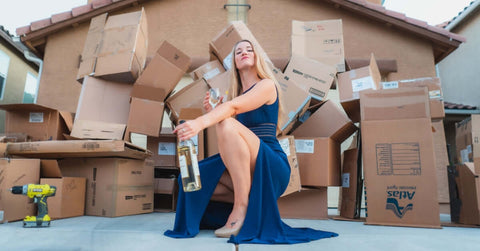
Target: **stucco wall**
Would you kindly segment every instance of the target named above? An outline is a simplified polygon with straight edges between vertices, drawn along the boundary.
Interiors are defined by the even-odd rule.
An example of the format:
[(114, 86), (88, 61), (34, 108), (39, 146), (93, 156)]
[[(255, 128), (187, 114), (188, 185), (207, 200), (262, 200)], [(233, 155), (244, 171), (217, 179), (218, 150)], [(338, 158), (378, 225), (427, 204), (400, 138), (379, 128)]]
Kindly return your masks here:
[(479, 74), (480, 52), (479, 48), (480, 40), (480, 11), (476, 11), (478, 12), (471, 18), (465, 21), (465, 23), (452, 31), (466, 37), (467, 41), (460, 45), (461, 46), (438, 64), (439, 74), (442, 81), (442, 86), (444, 98), (445, 101), (470, 105), (480, 107), (480, 87)]
[[(377, 59), (396, 59), (398, 66), (398, 73), (393, 73), (388, 76), (388, 80), (435, 76), (435, 72), (432, 46), (429, 42), (414, 36), (410, 33), (401, 32), (382, 23), (377, 23), (366, 18), (322, 2), (311, 0), (252, 0), (248, 3), (253, 7), (248, 12), (248, 26), (271, 58), (290, 58), (290, 52), (291, 20), (295, 19), (303, 21), (333, 19), (343, 19), (345, 54), (347, 58), (369, 58), (370, 53), (374, 53)], [(197, 1), (193, 0), (163, 0), (161, 1), (149, 1), (144, 4), (148, 22), (148, 54), (152, 56), (163, 40), (167, 40), (193, 58), (199, 58), (208, 59), (208, 43), (227, 25), (227, 11), (222, 8), (226, 1), (214, 0)], [(45, 70), (41, 81), (38, 102), (53, 108), (75, 112), (81, 86), (75, 80), (79, 57), (82, 51), (89, 24), (88, 22), (75, 27), (66, 29), (48, 37), (45, 53)], [(138, 6), (121, 11), (126, 12), (139, 10), (142, 6)]]
[[(22, 103), (22, 102), (25, 85), (27, 74), (29, 72), (35, 76), (37, 76), (37, 70), (33, 68), (27, 63), (25, 62), (25, 58), (19, 56), (11, 51), (11, 47), (7, 46), (2, 42), (0, 45), (0, 50), (6, 54), (10, 58), (6, 82), (3, 98), (0, 102), (0, 104)], [(5, 111), (0, 110), (0, 133), (5, 133)]]

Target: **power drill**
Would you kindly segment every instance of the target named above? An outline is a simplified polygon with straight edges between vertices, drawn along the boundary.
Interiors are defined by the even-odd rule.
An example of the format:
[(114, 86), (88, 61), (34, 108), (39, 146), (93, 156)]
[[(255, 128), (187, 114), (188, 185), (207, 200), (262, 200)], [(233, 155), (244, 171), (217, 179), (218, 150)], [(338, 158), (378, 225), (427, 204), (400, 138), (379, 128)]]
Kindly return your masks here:
[(23, 221), (23, 227), (31, 228), (32, 227), (46, 227), (50, 226), (51, 219), (48, 214), (47, 198), (55, 195), (56, 191), (56, 187), (45, 184), (29, 184), (22, 186), (14, 186), (9, 190), (14, 194), (22, 194), (34, 199), (34, 203), (36, 203), (38, 208), (38, 212), (37, 216), (26, 216)]

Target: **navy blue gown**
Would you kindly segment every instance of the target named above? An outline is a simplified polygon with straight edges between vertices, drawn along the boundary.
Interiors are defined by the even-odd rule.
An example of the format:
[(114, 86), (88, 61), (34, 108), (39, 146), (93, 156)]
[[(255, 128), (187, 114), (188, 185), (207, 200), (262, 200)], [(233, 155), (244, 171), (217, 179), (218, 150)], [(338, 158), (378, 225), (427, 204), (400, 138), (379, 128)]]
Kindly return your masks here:
[[(242, 228), (237, 236), (231, 236), (228, 242), (238, 244), (242, 243), (279, 244), (287, 244), (307, 242), (319, 239), (337, 236), (339, 234), (307, 228), (292, 228), (281, 220), (277, 204), (277, 200), (287, 187), (290, 175), (290, 169), (286, 155), (279, 144), (276, 135), (277, 116), (279, 107), (277, 98), (276, 102), (270, 105), (265, 105), (252, 111), (237, 115), (237, 120), (246, 126), (260, 138), (260, 145), (250, 191), (246, 217)], [(196, 236), (200, 229), (216, 229), (224, 226), (233, 207), (231, 203), (209, 201), (222, 175), (226, 168), (221, 159), (220, 155), (216, 154), (199, 162), (202, 190), (184, 193), (183, 188), (179, 191), (174, 228), (165, 232), (166, 236), (177, 238), (188, 238)], [(179, 177), (179, 183), (181, 188), (181, 181)]]

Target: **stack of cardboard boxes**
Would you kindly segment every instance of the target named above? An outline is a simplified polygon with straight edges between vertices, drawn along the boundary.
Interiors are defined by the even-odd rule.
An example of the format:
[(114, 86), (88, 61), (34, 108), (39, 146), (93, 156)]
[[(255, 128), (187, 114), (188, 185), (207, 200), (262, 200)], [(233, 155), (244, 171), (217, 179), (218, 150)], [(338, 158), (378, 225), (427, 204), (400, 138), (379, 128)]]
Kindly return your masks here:
[[(237, 40), (248, 39), (256, 45), (257, 52), (264, 55), (279, 85), (283, 113), (279, 122), (279, 140), (288, 157), (292, 172), (288, 188), (278, 201), (281, 216), (287, 218), (323, 219), (328, 218), (327, 188), (331, 186), (343, 187), (341, 215), (350, 218), (358, 218), (363, 184), (362, 169), (365, 176), (367, 223), (374, 224), (431, 227), (439, 227), (439, 202), (449, 203), (446, 189), (446, 152), (442, 121), (444, 115), (440, 83), (436, 77), (383, 83), (373, 54), (368, 66), (350, 70), (345, 63), (341, 20), (312, 21), (308, 22), (292, 21), (292, 55), (285, 69), (276, 68), (244, 22), (232, 22), (209, 43), (210, 61), (190, 72), (191, 83), (180, 89), (174, 89), (191, 65), (190, 57), (165, 40), (152, 57), (147, 57), (147, 25), (144, 10), (112, 16), (101, 15), (92, 19), (85, 45), (77, 78), (82, 87), (75, 118), (63, 126), (61, 118), (69, 114), (52, 111), (57, 134), (49, 131), (35, 141), (22, 143), (8, 143), (5, 150), (7, 155), (24, 157), (0, 162), (1, 175), (10, 174), (4, 179), (0, 179), (1, 192), (10, 184), (3, 181), (16, 179), (9, 176), (26, 169), (23, 161), (32, 161), (31, 169), (23, 172), (24, 183), (38, 183), (40, 169), (44, 178), (62, 179), (64, 183), (70, 182), (66, 177), (84, 177), (86, 186), (85, 215), (115, 216), (152, 212), (154, 208), (175, 210), (178, 187), (178, 165), (176, 154), (177, 139), (170, 128), (161, 127), (168, 118), (174, 126), (181, 120), (194, 119), (204, 113), (202, 102), (205, 94), (210, 88), (218, 88), (225, 101), (229, 99), (229, 76), (233, 58), (231, 51)], [(194, 138), (199, 160), (218, 153), (215, 130), (212, 126)], [(340, 102), (329, 99), (329, 90), (336, 85), (339, 94)], [(351, 148), (344, 151), (340, 145), (355, 134)], [(143, 147), (131, 143), (140, 135), (144, 137)], [(30, 123), (41, 121), (38, 114), (30, 112)], [(26, 129), (12, 132), (26, 133), (31, 137), (38, 137)], [(1, 199), (17, 204), (12, 198), (2, 194)], [(14, 209), (4, 209), (0, 207), (9, 216)], [(31, 208), (25, 199), (23, 207)], [(56, 159), (50, 163), (40, 159)], [(18, 162), (18, 167), (9, 167)]]

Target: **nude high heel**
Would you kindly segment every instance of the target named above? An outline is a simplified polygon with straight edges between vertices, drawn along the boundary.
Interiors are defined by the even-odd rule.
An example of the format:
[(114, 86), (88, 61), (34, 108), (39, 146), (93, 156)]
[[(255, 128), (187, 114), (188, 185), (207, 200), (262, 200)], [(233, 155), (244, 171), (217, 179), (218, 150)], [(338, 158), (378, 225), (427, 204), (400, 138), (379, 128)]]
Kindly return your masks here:
[(226, 225), (218, 229), (214, 232), (217, 237), (224, 238), (228, 238), (232, 235), (234, 236), (238, 235), (238, 234), (241, 229), (243, 225), (243, 220), (242, 222), (238, 222), (234, 223), (235, 225), (236, 226), (232, 228), (228, 228)]

